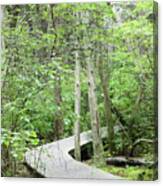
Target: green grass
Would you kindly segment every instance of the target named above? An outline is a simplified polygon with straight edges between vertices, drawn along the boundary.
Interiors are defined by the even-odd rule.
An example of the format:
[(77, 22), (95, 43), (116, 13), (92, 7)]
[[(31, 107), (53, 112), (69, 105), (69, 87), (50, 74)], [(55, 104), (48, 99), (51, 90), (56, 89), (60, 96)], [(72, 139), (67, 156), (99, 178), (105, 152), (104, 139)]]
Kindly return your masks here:
[(105, 165), (99, 165), (99, 166), (94, 164), (92, 160), (89, 160), (85, 162), (87, 164), (91, 166), (92, 166), (102, 169), (102, 170), (113, 174), (114, 175), (120, 176), (129, 180), (139, 180), (150, 181), (154, 180), (154, 173), (153, 169), (150, 169), (146, 167), (134, 166), (119, 167), (115, 166), (108, 165), (104, 164)]

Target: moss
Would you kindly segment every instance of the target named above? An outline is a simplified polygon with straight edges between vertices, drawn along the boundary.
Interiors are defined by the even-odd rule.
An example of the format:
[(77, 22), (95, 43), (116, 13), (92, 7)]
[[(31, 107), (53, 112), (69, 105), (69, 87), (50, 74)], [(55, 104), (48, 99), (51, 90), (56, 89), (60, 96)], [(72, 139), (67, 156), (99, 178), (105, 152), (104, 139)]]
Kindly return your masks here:
[[(121, 167), (113, 166), (104, 164), (102, 165), (96, 165), (96, 167), (102, 169), (102, 170), (113, 174), (116, 175), (123, 177), (129, 180), (140, 180), (149, 181), (154, 180), (154, 173), (153, 169), (147, 168), (148, 167), (132, 166)], [(86, 164), (93, 166), (95, 166), (95, 165), (92, 160), (88, 160), (87, 162), (86, 160)]]

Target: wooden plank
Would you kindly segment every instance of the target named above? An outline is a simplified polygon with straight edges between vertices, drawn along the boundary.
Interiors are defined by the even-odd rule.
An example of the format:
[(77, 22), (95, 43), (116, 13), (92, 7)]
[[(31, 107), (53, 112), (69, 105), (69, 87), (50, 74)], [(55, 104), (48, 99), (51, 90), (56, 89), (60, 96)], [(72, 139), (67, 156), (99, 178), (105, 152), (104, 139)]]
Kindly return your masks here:
[[(96, 168), (88, 166), (89, 165), (84, 164), (73, 159), (69, 152), (74, 149), (74, 136), (64, 139), (51, 143), (38, 147), (32, 150), (26, 152), (25, 156), (25, 160), (28, 165), (39, 173), (45, 177), (52, 178), (83, 178), (102, 179), (123, 179), (121, 178), (105, 172)], [(84, 132), (80, 134), (81, 140), (81, 146), (88, 143), (92, 141), (91, 131), (87, 131), (89, 132)], [(102, 128), (102, 137), (106, 137), (106, 128)]]

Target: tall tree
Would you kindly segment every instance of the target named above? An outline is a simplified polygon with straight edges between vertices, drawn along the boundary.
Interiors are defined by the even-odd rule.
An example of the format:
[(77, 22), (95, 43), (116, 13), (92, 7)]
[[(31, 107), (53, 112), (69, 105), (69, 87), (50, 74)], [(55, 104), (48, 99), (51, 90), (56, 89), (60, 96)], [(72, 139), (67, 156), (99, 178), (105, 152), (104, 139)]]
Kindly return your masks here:
[(80, 87), (80, 61), (78, 55), (78, 51), (76, 51), (75, 54), (75, 109), (76, 119), (74, 127), (75, 141), (75, 157), (77, 160), (81, 160), (80, 145), (80, 98), (81, 94)]
[(74, 16), (76, 20), (75, 22), (76, 24), (75, 34), (74, 34), (76, 38), (75, 39), (75, 44), (76, 48), (75, 53), (75, 112), (76, 118), (74, 126), (75, 145), (75, 158), (80, 161), (81, 160), (81, 156), (80, 139), (80, 106), (81, 108), (80, 102), (81, 98), (80, 77), (80, 65), (81, 67), (79, 56), (79, 45), (78, 34), (79, 16), (80, 15), (79, 12), (76, 12), (74, 15)]
[[(93, 46), (90, 40), (93, 31), (92, 27), (91, 18), (92, 13), (91, 10), (88, 9), (87, 11), (83, 12), (82, 17), (82, 21), (83, 25), (85, 28), (84, 37), (83, 35), (85, 53), (85, 57), (87, 65), (87, 69), (88, 85), (88, 94), (89, 106), (91, 123), (93, 143), (93, 150), (94, 162), (97, 163), (102, 163), (103, 161), (103, 147), (100, 130), (100, 125), (98, 109), (97, 104), (96, 92), (95, 75), (94, 65), (92, 60), (94, 59), (94, 58), (90, 56), (94, 56), (92, 49)], [(91, 28), (90, 26), (91, 24)]]
[[(98, 57), (97, 61), (98, 59), (97, 65), (98, 63), (98, 69), (101, 83), (104, 96), (104, 102), (105, 114), (105, 118), (108, 134), (108, 144), (110, 153), (112, 154), (114, 149), (114, 128), (112, 116), (111, 106), (111, 102), (109, 94), (109, 83), (108, 85), (109, 79), (109, 74), (110, 70), (108, 70), (108, 65), (105, 65), (103, 60), (105, 59), (103, 58), (101, 58), (99, 54)], [(99, 51), (100, 55), (102, 51), (103, 51), (107, 53), (106, 49), (104, 47), (104, 49)], [(101, 50), (101, 47), (100, 48)]]
[[(4, 78), (7, 68), (5, 68), (5, 69), (1, 71), (1, 75), (0, 88), (1, 89), (3, 85), (3, 82)], [(1, 55), (1, 59), (2, 57), (2, 52), (4, 49), (4, 44), (3, 37), (4, 36), (0, 35), (0, 43)], [(2, 28), (3, 14), (3, 8), (4, 7), (0, 6), (0, 27)], [(2, 59), (0, 60), (3, 61)]]
[(99, 161), (103, 159), (103, 147), (101, 138), (100, 133), (100, 126), (98, 110), (97, 105), (97, 100), (95, 90), (96, 92), (96, 88), (94, 74), (94, 67), (92, 62), (89, 56), (90, 56), (90, 52), (88, 51), (87, 63), (88, 79), (88, 88), (89, 104), (91, 120), (92, 134), (93, 140), (93, 144), (94, 158), (95, 162)]
[[(54, 70), (54, 81), (55, 79), (54, 86), (54, 97), (55, 103), (54, 103), (56, 106), (56, 110), (54, 118), (54, 137), (55, 139), (59, 139), (63, 137), (64, 128), (63, 117), (62, 111), (61, 108), (62, 103), (61, 86), (61, 77), (60, 70), (59, 68), (60, 64), (57, 64), (57, 65)], [(52, 25), (54, 33), (56, 36), (54, 40), (54, 44), (51, 50), (51, 55), (52, 59), (56, 60), (58, 56), (59, 58), (59, 40), (58, 36), (56, 32), (57, 28), (59, 25), (59, 20), (58, 16), (56, 19), (54, 16), (54, 7), (58, 5), (51, 5), (50, 7), (50, 11), (51, 15)], [(57, 60), (57, 63), (61, 63), (60, 62), (60, 60)]]

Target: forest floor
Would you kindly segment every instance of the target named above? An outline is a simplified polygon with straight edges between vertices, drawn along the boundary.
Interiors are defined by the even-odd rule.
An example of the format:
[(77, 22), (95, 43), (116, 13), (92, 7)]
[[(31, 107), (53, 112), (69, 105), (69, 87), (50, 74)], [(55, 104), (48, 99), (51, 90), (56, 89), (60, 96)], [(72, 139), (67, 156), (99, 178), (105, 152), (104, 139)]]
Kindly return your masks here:
[(23, 163), (19, 163), (17, 166), (16, 170), (12, 170), (12, 168), (10, 167), (5, 170), (2, 169), (2, 175), (0, 176), (5, 177), (16, 177), (31, 178), (43, 178), (43, 176), (39, 174), (34, 170), (25, 164)]
[(121, 167), (110, 165), (105, 164), (103, 165), (96, 165), (94, 164), (92, 159), (89, 160), (83, 162), (87, 164), (88, 165), (93, 166), (101, 169), (102, 170), (112, 174), (115, 175), (125, 178), (129, 180), (138, 180), (151, 181), (151, 178), (155, 177), (153, 175), (153, 169), (147, 167), (137, 166), (129, 166)]

